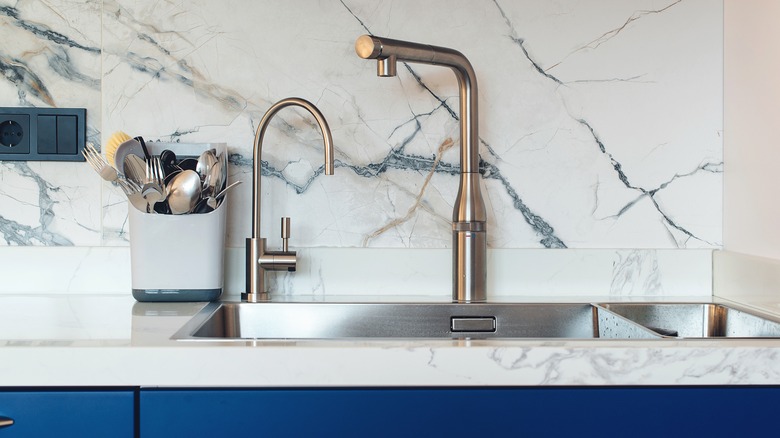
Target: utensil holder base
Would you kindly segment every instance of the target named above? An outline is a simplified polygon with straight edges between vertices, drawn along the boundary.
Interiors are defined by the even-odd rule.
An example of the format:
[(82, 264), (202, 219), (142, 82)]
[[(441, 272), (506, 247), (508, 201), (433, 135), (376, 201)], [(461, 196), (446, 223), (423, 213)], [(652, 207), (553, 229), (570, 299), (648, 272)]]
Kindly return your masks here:
[(216, 289), (133, 289), (132, 293), (134, 298), (140, 302), (170, 302), (174, 301), (183, 302), (190, 302), (213, 301), (218, 300), (223, 291), (221, 287)]

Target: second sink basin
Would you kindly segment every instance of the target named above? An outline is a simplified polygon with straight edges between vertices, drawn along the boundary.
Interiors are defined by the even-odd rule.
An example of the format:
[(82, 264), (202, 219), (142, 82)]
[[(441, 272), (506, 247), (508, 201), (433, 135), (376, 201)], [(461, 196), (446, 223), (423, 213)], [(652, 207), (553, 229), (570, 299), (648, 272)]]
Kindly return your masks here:
[(649, 329), (670, 337), (693, 338), (720, 338), (724, 337), (747, 338), (757, 338), (780, 337), (780, 322), (756, 315), (729, 305), (706, 303), (613, 303), (600, 305), (606, 309), (644, 326)]
[(438, 303), (241, 303), (217, 303), (209, 304), (174, 335), (174, 339), (193, 340), (299, 339), (394, 338), (660, 338), (658, 334), (602, 308), (588, 304), (534, 304), (522, 303), (472, 304)]

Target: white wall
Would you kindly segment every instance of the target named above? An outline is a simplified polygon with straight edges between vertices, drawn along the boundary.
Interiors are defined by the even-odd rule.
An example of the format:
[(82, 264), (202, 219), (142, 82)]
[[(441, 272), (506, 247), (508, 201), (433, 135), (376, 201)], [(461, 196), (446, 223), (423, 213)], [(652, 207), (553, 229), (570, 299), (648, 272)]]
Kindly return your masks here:
[[(229, 8), (216, 1), (161, 2), (157, 0), (60, 0), (19, 2), (0, 0), (0, 41), (15, 41), (0, 48), (0, 106), (71, 106), (88, 108), (88, 138), (98, 144), (119, 129), (150, 139), (189, 142), (226, 142), (231, 152), (230, 178), (251, 182), (252, 141), (259, 120), (273, 102), (293, 94), (311, 100), (323, 111), (333, 132), (339, 166), (334, 177), (321, 178), (313, 173), (322, 164), (321, 139), (309, 120), (290, 110), (280, 114), (266, 136), (263, 159), (276, 170), (263, 180), (263, 235), (276, 237), (278, 216), (292, 216), (295, 247), (448, 248), (451, 240), (450, 220), (457, 186), (457, 152), (446, 150), (428, 187), (422, 185), (440, 145), (458, 133), (456, 116), (441, 104), (457, 109), (457, 83), (446, 69), (410, 65), (425, 87), (404, 66), (396, 79), (376, 78), (375, 63), (359, 59), (354, 52), (354, 40), (364, 32), (456, 48), (470, 57), (479, 81), (481, 155), (486, 164), (485, 187), (490, 248), (667, 249), (720, 249), (722, 242), (722, 2), (709, 0), (469, 1), (232, 0)], [(120, 190), (101, 181), (84, 163), (2, 163), (0, 167), (0, 245), (41, 246), (127, 246), (127, 205)], [(231, 193), (228, 240), (230, 247), (242, 247), (250, 229), (251, 184), (242, 184)], [(413, 206), (411, 218), (377, 235), (386, 225), (406, 216)]]
[[(339, 165), (333, 177), (321, 178), (313, 173), (322, 163), (321, 138), (308, 119), (293, 111), (281, 113), (267, 132), (263, 158), (274, 171), (263, 178), (263, 234), (278, 247), (278, 216), (293, 217), (292, 246), (304, 255), (296, 275), (277, 276), (276, 290), (338, 293), (385, 288), (411, 292), (403, 283), (389, 283), (365, 272), (341, 275), (324, 254), (356, 250), (355, 256), (418, 286), (433, 281), (423, 292), (448, 291), (452, 205), (457, 187), (457, 151), (446, 150), (428, 186), (422, 185), (441, 144), (457, 134), (457, 84), (445, 69), (413, 65), (400, 68), (397, 79), (376, 78), (374, 64), (354, 54), (354, 39), (366, 33), (457, 48), (470, 58), (479, 79), (480, 133), (491, 254), (497, 254), (489, 275), (490, 293), (635, 294), (694, 293), (680, 277), (693, 278), (698, 292), (710, 285), (710, 250), (722, 247), (722, 1), (707, 0), (556, 0), (469, 0), (252, 0), (165, 2), (157, 0), (0, 0), (0, 41), (15, 41), (0, 48), (0, 106), (87, 107), (88, 139), (101, 144), (117, 129), (163, 141), (226, 142), (231, 152), (230, 179), (246, 181), (231, 193), (227, 243), (242, 267), (240, 252), (250, 231), (252, 144), (259, 119), (275, 100), (294, 95), (312, 100), (324, 113), (332, 128)], [(33, 290), (96, 288), (106, 274), (86, 275), (89, 268), (118, 275), (129, 271), (127, 205), (119, 188), (103, 182), (83, 163), (0, 162), (0, 247), (0, 275), (6, 288), (29, 290), (39, 265), (25, 260), (66, 260), (76, 271), (58, 270), (68, 281)], [(375, 237), (375, 233), (406, 215), (414, 207), (408, 220)], [(113, 282), (126, 292), (126, 274)], [(415, 265), (430, 252), (442, 254)], [(400, 258), (394, 250), (415, 253)], [(344, 277), (360, 284), (338, 283)]]
[(780, 173), (777, 166), (780, 158), (780, 67), (780, 2), (773, 0), (726, 0), (724, 7), (724, 154), (725, 162), (724, 185), (724, 249), (759, 256), (780, 259)]

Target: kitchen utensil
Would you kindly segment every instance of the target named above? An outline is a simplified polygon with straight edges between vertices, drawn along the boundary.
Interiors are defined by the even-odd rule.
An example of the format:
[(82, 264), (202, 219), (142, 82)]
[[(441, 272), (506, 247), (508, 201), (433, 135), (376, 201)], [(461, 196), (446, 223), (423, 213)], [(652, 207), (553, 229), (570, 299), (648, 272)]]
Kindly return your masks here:
[(159, 154), (164, 173), (165, 178), (170, 174), (179, 169), (176, 165), (177, 161), (177, 157), (175, 153), (169, 149), (165, 149)]
[(197, 203), (193, 209), (192, 213), (200, 214), (211, 213), (214, 209), (208, 202), (208, 198), (201, 198)]
[(142, 187), (144, 183), (145, 173), (145, 168), (146, 166), (144, 161), (140, 156), (134, 155), (126, 155), (123, 160), (123, 172), (125, 177), (135, 183), (140, 187)]
[(196, 171), (197, 165), (198, 160), (194, 158), (185, 158), (187, 159), (182, 159), (176, 166), (182, 170), (189, 170)]
[(155, 204), (152, 208), (153, 209), (155, 213), (169, 215), (171, 214), (170, 208), (166, 199), (161, 202), (159, 202)]
[(87, 142), (82, 152), (87, 162), (104, 180), (112, 182), (117, 181), (118, 177), (118, 173), (100, 154), (95, 148), (93, 144), (89, 142)]
[[(214, 188), (212, 193), (217, 193), (224, 189), (224, 186), (226, 182), (227, 174), (225, 167), (227, 164), (224, 159), (220, 158), (216, 164), (212, 167), (212, 171), (210, 174), (211, 178), (210, 185)], [(224, 157), (224, 153), (223, 155), (220, 157)]]
[(146, 146), (146, 141), (145, 143), (144, 138), (139, 135), (139, 136), (134, 138), (139, 141), (137, 142), (142, 144), (141, 145), (141, 149), (143, 149), (144, 153), (144, 159), (148, 160), (148, 159), (152, 158), (152, 156)]
[(220, 176), (221, 178), (221, 164), (219, 161), (215, 161), (215, 162), (211, 167), (207, 176), (203, 181), (203, 192), (202, 196), (206, 197), (215, 195), (218, 191), (221, 185)]
[(239, 180), (232, 183), (219, 192), (219, 193), (212, 197), (207, 198), (212, 208), (217, 208), (217, 207), (226, 194), (228, 190), (240, 184), (242, 181)]
[(164, 183), (165, 186), (168, 187), (167, 186), (176, 174), (177, 174), (183, 171), (181, 169), (177, 167), (172, 171), (170, 172), (165, 174)]
[(146, 211), (147, 204), (140, 193), (140, 189), (135, 184), (121, 176), (117, 172), (102, 156), (94, 147), (93, 143), (87, 143), (82, 153), (90, 166), (105, 180), (111, 182), (115, 182), (123, 191), (132, 205), (136, 208), (142, 211)]
[(144, 152), (140, 143), (135, 139), (131, 139), (124, 142), (117, 147), (115, 154), (115, 165), (118, 170), (122, 170), (127, 156), (135, 156), (144, 161)]
[(157, 210), (153, 209), (157, 203), (163, 201), (166, 196), (165, 189), (163, 185), (162, 168), (159, 157), (155, 156), (146, 161), (144, 183), (141, 192), (144, 198), (150, 206), (146, 211), (150, 213)]
[(133, 138), (140, 143), (144, 155), (144, 159), (148, 161), (151, 157), (143, 137), (139, 136)]
[(226, 148), (219, 156), (219, 160), (221, 164), (221, 172), (220, 179), (221, 183), (216, 186), (218, 190), (224, 190), (227, 183), (228, 171), (228, 153)]
[(168, 204), (172, 214), (176, 215), (189, 213), (193, 210), (201, 196), (201, 182), (198, 173), (193, 170), (184, 170), (174, 176), (167, 187), (168, 195)]
[(212, 150), (206, 150), (201, 153), (197, 161), (196, 170), (200, 177), (202, 182), (205, 181), (211, 169), (218, 161), (215, 154)]
[(131, 205), (137, 210), (143, 212), (147, 212), (149, 209), (149, 204), (144, 198), (140, 191), (136, 191), (131, 193), (126, 193), (128, 199)]
[(235, 181), (226, 187), (221, 191), (217, 194), (212, 196), (207, 196), (200, 199), (196, 205), (193, 211), (195, 213), (206, 213), (210, 212), (214, 210), (219, 206), (227, 191), (232, 188), (240, 184), (243, 181)]
[(129, 135), (122, 131), (118, 131), (113, 133), (106, 143), (104, 147), (106, 156), (108, 163), (116, 168), (121, 170), (122, 164), (123, 166), (123, 161), (117, 161), (115, 157), (117, 149), (120, 145), (126, 141), (132, 139)]

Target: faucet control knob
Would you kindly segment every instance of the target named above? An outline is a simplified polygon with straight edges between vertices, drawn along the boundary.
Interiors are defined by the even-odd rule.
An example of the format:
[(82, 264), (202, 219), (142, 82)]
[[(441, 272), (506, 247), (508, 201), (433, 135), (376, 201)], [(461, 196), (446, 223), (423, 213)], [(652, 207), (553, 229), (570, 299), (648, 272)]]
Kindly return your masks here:
[(291, 225), (291, 219), (288, 217), (281, 217), (281, 235), (283, 248), (282, 249), (283, 252), (288, 252), (289, 248), (290, 229)]

